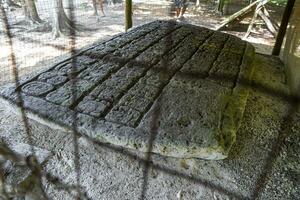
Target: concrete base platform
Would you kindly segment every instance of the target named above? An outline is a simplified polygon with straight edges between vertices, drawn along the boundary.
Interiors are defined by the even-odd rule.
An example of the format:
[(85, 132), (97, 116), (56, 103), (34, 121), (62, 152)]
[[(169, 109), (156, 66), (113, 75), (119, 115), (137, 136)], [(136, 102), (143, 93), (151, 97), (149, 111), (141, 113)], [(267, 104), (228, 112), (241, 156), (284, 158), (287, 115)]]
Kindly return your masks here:
[[(241, 126), (237, 134), (237, 140), (229, 154), (227, 159), (216, 161), (208, 161), (197, 159), (181, 159), (161, 156), (154, 154), (150, 155), (151, 163), (146, 162), (147, 154), (138, 153), (135, 151), (89, 140), (83, 137), (79, 138), (80, 183), (82, 190), (91, 199), (138, 199), (142, 197), (146, 199), (250, 199), (255, 198), (265, 200), (293, 200), (299, 198), (300, 152), (299, 142), (300, 134), (300, 116), (295, 107), (288, 102), (287, 91), (282, 63), (276, 58), (259, 55), (255, 55), (255, 62), (256, 70), (254, 74), (254, 84), (250, 92)], [(68, 186), (76, 185), (76, 174), (74, 160), (74, 146), (72, 134), (52, 129), (31, 119), (30, 128), (33, 138), (33, 145), (39, 148), (51, 151), (52, 155), (44, 165), (45, 170), (58, 178)], [(13, 146), (14, 143), (26, 143), (27, 139), (22, 120), (17, 116), (10, 112), (1, 103), (0, 112), (0, 137)], [(44, 187), (47, 195), (53, 199), (73, 199), (77, 191), (67, 192), (67, 188), (62, 188), (45, 180)]]

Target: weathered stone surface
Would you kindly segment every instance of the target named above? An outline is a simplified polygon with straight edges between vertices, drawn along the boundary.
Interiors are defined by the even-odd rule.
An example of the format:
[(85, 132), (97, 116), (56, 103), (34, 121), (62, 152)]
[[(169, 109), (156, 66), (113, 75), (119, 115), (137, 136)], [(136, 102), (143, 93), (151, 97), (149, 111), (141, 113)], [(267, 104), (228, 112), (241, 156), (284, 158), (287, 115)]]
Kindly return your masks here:
[(49, 83), (55, 86), (58, 86), (66, 82), (67, 82), (68, 78), (65, 76), (57, 76), (47, 79), (47, 83)]
[[(34, 185), (34, 178), (33, 173), (29, 167), (23, 165), (19, 165), (15, 163), (10, 160), (5, 160), (7, 159), (2, 160), (3, 157), (1, 157), (1, 168), (4, 172), (4, 179), (3, 184), (5, 184), (6, 190), (6, 192), (13, 194), (17, 193), (21, 194), (22, 193), (27, 195), (26, 187), (29, 183), (32, 188), (38, 185)], [(33, 155), (32, 148), (34, 151), (34, 155), (37, 160), (38, 164), (42, 165), (43, 164), (51, 157), (51, 152), (47, 150), (35, 147), (33, 147), (27, 144), (21, 143), (18, 144), (10, 146), (11, 150), (19, 156), (24, 159), (29, 156), (33, 156), (32, 153)], [(0, 143), (1, 145), (1, 140)]]
[(221, 131), (220, 127), (225, 98), (230, 95), (231, 91), (230, 88), (225, 88), (219, 85), (200, 79), (196, 80), (188, 79), (183, 80), (177, 79), (173, 79), (166, 87), (161, 95), (160, 99), (155, 103), (152, 110), (146, 114), (139, 127), (139, 128), (147, 130), (146, 133), (150, 132), (150, 130), (152, 118), (156, 109), (159, 108), (160, 112), (156, 120), (161, 123), (158, 127), (157, 134), (155, 141), (155, 145), (158, 146), (163, 153), (168, 155), (182, 157), (200, 157), (209, 159), (222, 158), (226, 154), (220, 145), (222, 142), (220, 136)]
[(44, 95), (45, 94), (52, 90), (53, 90), (53, 86), (50, 84), (45, 83), (41, 82), (34, 81), (27, 84), (22, 87), (22, 92), (23, 92), (29, 95), (36, 96)]
[(90, 99), (87, 98), (80, 102), (77, 108), (78, 111), (83, 113), (88, 114), (92, 116), (99, 117), (104, 113), (105, 113), (106, 109), (110, 106), (110, 103), (109, 102), (104, 100), (98, 101), (91, 99)]
[(209, 77), (220, 84), (223, 85), (233, 88), (234, 87), (240, 71), (239, 66), (241, 65), (243, 56), (225, 51), (224, 51), (219, 54), (218, 58), (214, 63), (212, 67), (209, 72)]
[[(154, 152), (169, 156), (182, 157), (193, 157), (209, 159), (221, 159), (226, 157), (235, 139), (235, 135), (241, 120), (249, 91), (243, 82), (251, 80), (253, 70), (252, 63), (254, 49), (248, 44), (232, 36), (191, 25), (165, 21), (156, 21), (145, 25), (81, 52), (75, 58), (59, 63), (41, 74), (23, 82), (19, 88), (11, 87), (1, 91), (1, 99), (14, 107), (17, 102), (19, 92), (23, 99), (25, 111), (32, 118), (40, 122), (59, 129), (70, 130), (74, 128), (75, 119), (76, 129), (80, 133), (101, 141), (136, 149), (147, 152), (149, 148)], [(153, 131), (155, 135), (153, 147), (149, 147), (149, 140), (152, 136)], [(157, 130), (152, 130), (156, 126), (154, 120), (158, 121)], [(159, 115), (152, 119), (158, 109)]]
[[(288, 95), (288, 88), (285, 82), (284, 67), (278, 58), (264, 55), (256, 54), (255, 61), (256, 69), (253, 78), (254, 84), (251, 88), (241, 127), (237, 133), (237, 140), (230, 151), (228, 158), (220, 161), (214, 162), (197, 159), (181, 159), (161, 156), (155, 154), (151, 155), (151, 164), (149, 169), (146, 199), (176, 199), (180, 191), (183, 199), (253, 199), (253, 193), (259, 185), (263, 192), (258, 199), (267, 200), (281, 199), (294, 200), (299, 196), (299, 186), (300, 148), (299, 114), (287, 138), (283, 141), (280, 153), (273, 155), (278, 158), (273, 162), (272, 169), (266, 177), (267, 184), (264, 188), (261, 177), (270, 167), (270, 153), (272, 154), (272, 146), (277, 144), (278, 136), (282, 134), (282, 125), (286, 124), (284, 120), (289, 113), (290, 105), (283, 95)], [(103, 199), (139, 199), (143, 188), (145, 170), (144, 165), (145, 154), (132, 150), (120, 148), (107, 144), (101, 145), (81, 136), (78, 141), (79, 147), (80, 175), (80, 184), (90, 199), (99, 199), (99, 193)], [(40, 124), (34, 120), (30, 120), (31, 133), (33, 134), (33, 145), (43, 149), (51, 150), (53, 155), (44, 166), (45, 171), (57, 176), (66, 183), (76, 183), (77, 175), (73, 160), (75, 155), (74, 148), (73, 135), (63, 131), (55, 130)], [(0, 133), (2, 138), (13, 143), (28, 143), (22, 120), (7, 109), (6, 105), (0, 104)], [(73, 196), (51, 183), (45, 183), (45, 190), (50, 199), (75, 199)], [(104, 137), (126, 146), (125, 140), (117, 141), (117, 136), (122, 135), (116, 131)], [(114, 128), (108, 124), (102, 127)], [(270, 88), (263, 91), (262, 88)], [(105, 135), (99, 133), (99, 137)]]

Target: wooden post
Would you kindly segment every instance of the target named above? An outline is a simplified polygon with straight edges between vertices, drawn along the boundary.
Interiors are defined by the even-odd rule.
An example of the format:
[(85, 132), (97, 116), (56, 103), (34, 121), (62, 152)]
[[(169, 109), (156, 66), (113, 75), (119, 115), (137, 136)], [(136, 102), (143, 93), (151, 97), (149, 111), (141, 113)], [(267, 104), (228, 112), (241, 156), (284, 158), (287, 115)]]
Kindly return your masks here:
[(284, 13), (282, 17), (281, 23), (276, 40), (272, 53), (272, 55), (278, 56), (280, 52), (281, 48), (284, 38), (291, 14), (294, 6), (295, 0), (288, 0), (287, 5), (286, 5)]
[(125, 3), (125, 31), (127, 32), (128, 29), (132, 27), (132, 0), (126, 0)]
[(227, 15), (228, 13), (228, 9), (230, 2), (230, 0), (218, 0), (217, 9), (217, 11), (221, 13), (223, 15)]
[(225, 0), (218, 0), (217, 9), (217, 11), (223, 14), (223, 8), (225, 4)]

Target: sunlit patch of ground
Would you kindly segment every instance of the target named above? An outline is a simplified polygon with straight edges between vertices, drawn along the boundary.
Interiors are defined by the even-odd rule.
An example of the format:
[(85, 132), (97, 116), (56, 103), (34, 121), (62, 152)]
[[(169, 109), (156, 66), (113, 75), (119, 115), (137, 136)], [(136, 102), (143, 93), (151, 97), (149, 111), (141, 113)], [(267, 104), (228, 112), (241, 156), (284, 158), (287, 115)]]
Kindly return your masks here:
[[(23, 20), (23, 13), (22, 9), (16, 9), (13, 11), (8, 11), (8, 17), (11, 24), (11, 30), (13, 37), (13, 52), (15, 56), (20, 75), (29, 74), (36, 72), (56, 62), (67, 54), (70, 48), (70, 38), (64, 37), (53, 39), (51, 31), (45, 32), (36, 32), (28, 31), (33, 27), (16, 25), (16, 23)], [(91, 28), (96, 30), (80, 32), (76, 39), (76, 48), (78, 49), (98, 41), (103, 41), (115, 35), (124, 31), (124, 4), (119, 4), (112, 6), (105, 5), (105, 11), (106, 17), (93, 16), (93, 10), (91, 5), (91, 1), (83, 0), (76, 0), (75, 20), (86, 27)], [(214, 10), (214, 3), (202, 2), (200, 8), (195, 9), (194, 5), (190, 4), (185, 15), (184, 21), (189, 23), (206, 27), (213, 29), (226, 18), (217, 14)], [(150, 5), (146, 5), (143, 9), (134, 7), (133, 14), (134, 26), (140, 25), (158, 19), (174, 19), (174, 10), (162, 9), (154, 7)], [(255, 45), (258, 52), (263, 53), (270, 54), (273, 45), (275, 40), (263, 26), (257, 26), (247, 40)], [(4, 84), (11, 80), (9, 57), (11, 52), (5, 42), (5, 35), (0, 31), (0, 63), (1, 67), (0, 72), (0, 85)], [(48, 0), (36, 1), (39, 13), (42, 19), (46, 21), (51, 21)], [(245, 25), (238, 25), (238, 27), (224, 31), (242, 38), (247, 30)], [(271, 14), (276, 12), (271, 10)], [(277, 12), (280, 17), (280, 12)]]

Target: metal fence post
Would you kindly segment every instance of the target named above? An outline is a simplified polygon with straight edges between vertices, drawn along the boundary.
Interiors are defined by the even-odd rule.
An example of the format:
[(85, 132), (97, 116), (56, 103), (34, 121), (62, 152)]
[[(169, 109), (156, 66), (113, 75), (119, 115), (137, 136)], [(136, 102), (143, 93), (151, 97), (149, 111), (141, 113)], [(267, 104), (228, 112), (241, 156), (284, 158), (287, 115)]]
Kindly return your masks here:
[(276, 42), (273, 49), (272, 54), (273, 55), (278, 56), (280, 53), (281, 48), (285, 35), (289, 21), (291, 15), (295, 2), (295, 0), (288, 0), (287, 4), (284, 11), (281, 23), (276, 40)]
[(125, 3), (125, 31), (127, 32), (128, 29), (132, 27), (132, 0), (126, 0)]

